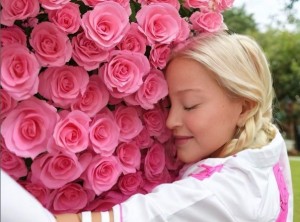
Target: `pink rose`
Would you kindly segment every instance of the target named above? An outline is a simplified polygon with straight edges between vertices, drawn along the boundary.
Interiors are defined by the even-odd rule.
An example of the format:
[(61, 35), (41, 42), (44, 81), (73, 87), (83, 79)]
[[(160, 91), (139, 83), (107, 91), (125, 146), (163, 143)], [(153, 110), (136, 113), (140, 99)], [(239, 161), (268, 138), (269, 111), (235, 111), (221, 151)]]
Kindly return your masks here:
[(12, 27), (1, 28), (1, 33), (0, 37), (1, 47), (15, 43), (18, 43), (22, 45), (26, 46), (26, 36), (23, 30), (17, 26), (10, 26)]
[(126, 11), (128, 15), (131, 15), (131, 11), (130, 2), (129, 0), (81, 0), (83, 1), (85, 5), (93, 7), (95, 7), (97, 4), (108, 1), (113, 1), (119, 3)]
[(17, 101), (12, 98), (4, 89), (0, 89), (0, 122), (0, 124), (3, 120), (8, 114), (11, 111), (17, 106)]
[(163, 69), (166, 65), (168, 59), (171, 51), (170, 46), (165, 44), (157, 44), (153, 46), (150, 52), (150, 61), (151, 65), (157, 68)]
[(196, 8), (201, 9), (205, 11), (209, 10), (212, 7), (213, 1), (209, 0), (185, 0), (183, 4), (184, 6), (185, 7), (190, 9), (191, 8)]
[(84, 185), (87, 189), (91, 189), (97, 194), (95, 195), (99, 195), (105, 191), (107, 191), (113, 187), (116, 184), (121, 172), (120, 164), (115, 156), (112, 155), (108, 157), (95, 156), (89, 165), (85, 173), (85, 178)]
[(83, 32), (81, 33), (80, 33), (76, 36), (72, 38), (72, 42), (73, 52), (72, 56), (75, 61), (78, 65), (82, 66), (88, 71), (90, 71), (98, 68), (101, 63), (107, 61), (109, 55), (109, 51), (105, 50), (104, 50), (94, 42), (94, 41), (87, 38), (84, 32)]
[(102, 109), (108, 104), (109, 96), (108, 90), (102, 82), (99, 76), (95, 75), (91, 75), (89, 79), (89, 83), (88, 84), (85, 92), (80, 99), (78, 99), (76, 103), (72, 104), (71, 108), (73, 109), (71, 110), (80, 110), (87, 114), (89, 117), (93, 117)]
[(88, 131), (89, 133), (89, 125), (90, 119), (88, 115), (83, 112), (78, 110), (75, 110), (71, 112), (64, 111), (67, 112), (65, 116), (60, 119), (57, 123), (54, 129), (53, 136), (56, 145), (60, 147), (62, 152), (66, 152), (77, 153), (87, 149), (89, 142)]
[(108, 156), (112, 155), (115, 150), (116, 146), (117, 148), (120, 133), (120, 129), (116, 122), (114, 117), (112, 113), (107, 109), (105, 109), (104, 112), (97, 114), (90, 125), (90, 132), (89, 136), (92, 148), (97, 154), (101, 154), (103, 156)]
[(133, 107), (122, 106), (118, 106), (114, 113), (116, 121), (120, 129), (120, 133), (119, 140), (125, 142), (129, 142), (133, 138), (137, 136), (141, 131), (143, 127), (141, 119), (139, 118), (137, 110)]
[(164, 144), (165, 153), (166, 159), (166, 168), (169, 170), (174, 170), (174, 171), (180, 168), (184, 164), (177, 158), (176, 157), (176, 148), (173, 140), (169, 140), (168, 142)]
[(47, 144), (50, 137), (52, 136), (55, 125), (58, 119), (58, 115), (55, 108), (44, 101), (33, 97), (19, 103), (17, 107), (12, 111), (11, 111), (3, 122), (1, 129), (1, 133), (5, 141), (7, 148), (12, 152), (21, 157), (29, 157), (34, 158), (38, 155), (46, 150)]
[(9, 0), (2, 0), (1, 3), (2, 8), (1, 13), (0, 20), (1, 24), (8, 26), (12, 26), (16, 20), (24, 20), (30, 17), (34, 17), (38, 15), (39, 11), (39, 4), (38, 0), (13, 0), (15, 1)]
[(136, 93), (135, 98), (139, 105), (145, 109), (153, 109), (155, 104), (160, 100), (166, 96), (167, 96), (168, 92), (167, 82), (166, 81), (163, 74), (160, 70), (154, 69), (153, 68), (147, 76), (146, 76), (143, 84)]
[(37, 93), (38, 85), (39, 84), (38, 75), (41, 68), (35, 56), (23, 45), (16, 43), (3, 47), (1, 51), (1, 60), (0, 64), (1, 68), (1, 75), (0, 77), (1, 81), (1, 85), (7, 92), (11, 97), (18, 101), (22, 100), (27, 99)]
[(177, 9), (178, 11), (180, 8), (180, 1), (176, 0), (138, 0), (138, 2), (139, 2), (143, 5), (141, 6), (146, 5), (147, 5), (155, 3), (167, 3), (171, 5)]
[(3, 149), (1, 152), (1, 159), (0, 163), (1, 169), (2, 169), (15, 179), (18, 179), (27, 175), (27, 168), (23, 159), (17, 156), (13, 153), (6, 149)]
[(72, 53), (72, 47), (69, 39), (67, 35), (63, 32), (54, 24), (50, 22), (43, 22), (36, 25), (33, 29), (31, 33), (29, 42), (35, 51), (37, 58), (42, 66), (61, 66), (70, 60)]
[(59, 28), (63, 31), (69, 34), (73, 34), (79, 30), (81, 20), (79, 8), (79, 5), (71, 2), (63, 6), (59, 9), (53, 10), (48, 10), (48, 17), (51, 22), (52, 22)]
[(156, 107), (154, 109), (146, 111), (143, 115), (143, 119), (146, 127), (150, 135), (151, 136), (155, 136), (157, 137), (165, 131), (165, 123), (166, 119), (164, 114), (160, 108)]
[(53, 154), (47, 153), (43, 155), (36, 158), (33, 162), (31, 166), (32, 174), (32, 179), (31, 177), (33, 183), (38, 183), (40, 182), (47, 187), (51, 189), (57, 189), (63, 186), (68, 183), (78, 179), (85, 169), (78, 159), (76, 155), (71, 153), (64, 152), (59, 154)]
[(130, 26), (130, 30), (128, 32), (124, 37), (121, 42), (117, 45), (117, 48), (121, 50), (127, 50), (135, 52), (139, 52), (143, 54), (144, 54), (146, 50), (147, 40), (144, 34), (139, 31), (137, 23), (132, 22)]
[(137, 145), (141, 149), (149, 148), (153, 144), (154, 140), (150, 137), (148, 130), (147, 131), (146, 127), (143, 127), (143, 129), (140, 134), (136, 137), (135, 136), (134, 141)]
[(150, 65), (148, 60), (146, 56), (142, 53), (132, 52), (125, 50), (120, 51), (116, 50), (111, 53), (111, 57), (110, 61), (99, 69), (99, 74), (105, 84), (111, 93), (111, 95), (117, 98), (121, 98), (125, 96), (129, 95), (137, 91), (143, 82), (143, 78), (150, 70)]
[(133, 142), (129, 143), (121, 143), (117, 148), (116, 153), (120, 161), (122, 170), (124, 174), (133, 173), (134, 173), (140, 168), (141, 156), (140, 150), (138, 146)]
[(216, 4), (217, 4), (217, 10), (222, 11), (226, 10), (232, 7), (233, 5), (234, 0), (218, 0)]
[(139, 172), (126, 174), (126, 175), (121, 176), (118, 182), (118, 186), (121, 192), (126, 195), (132, 195), (139, 192), (142, 184), (143, 184), (142, 172), (140, 170)]
[(223, 23), (223, 17), (221, 13), (219, 12), (212, 12), (214, 11), (206, 12), (202, 12), (196, 11), (191, 15), (190, 20), (193, 26), (193, 30), (194, 29), (198, 31), (201, 31), (214, 32), (218, 31), (221, 27)]
[(69, 66), (65, 65), (60, 67), (49, 67), (43, 72), (39, 75), (40, 82), (39, 87), (39, 93), (44, 97), (54, 102), (54, 105), (63, 108), (67, 109), (68, 108), (84, 95), (87, 86), (89, 81), (89, 76), (86, 70), (81, 67), (75, 66)]
[(70, 0), (39, 0), (39, 1), (41, 4), (43, 8), (51, 10), (61, 9), (63, 6), (70, 2)]
[(86, 37), (94, 41), (100, 46), (104, 49), (110, 50), (117, 45), (126, 34), (129, 29), (129, 18), (127, 13), (125, 9), (119, 4), (115, 2), (111, 1), (103, 2), (96, 5), (94, 9), (85, 13), (82, 18), (82, 27), (86, 33)]
[(148, 5), (142, 6), (141, 10), (139, 10), (136, 16), (137, 22), (140, 26), (140, 30), (146, 35), (148, 40), (150, 44), (154, 44), (158, 43), (163, 44), (168, 44), (175, 40), (179, 37), (180, 31), (182, 27), (182, 20), (183, 20), (180, 16), (178, 12), (174, 7), (167, 3), (160, 3), (154, 4), (156, 3)]

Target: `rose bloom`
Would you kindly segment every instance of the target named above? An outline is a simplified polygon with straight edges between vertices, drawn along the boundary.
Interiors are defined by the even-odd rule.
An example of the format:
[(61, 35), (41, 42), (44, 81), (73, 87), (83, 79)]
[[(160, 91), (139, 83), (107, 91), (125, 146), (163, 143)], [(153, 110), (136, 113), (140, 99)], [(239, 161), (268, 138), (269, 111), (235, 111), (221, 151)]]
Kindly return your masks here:
[(23, 30), (17, 26), (14, 25), (14, 26), (3, 28), (1, 28), (1, 32), (0, 39), (1, 47), (15, 43), (18, 43), (22, 45), (26, 46), (26, 36)]
[(17, 106), (17, 101), (12, 98), (4, 89), (0, 89), (0, 122), (0, 124), (3, 120), (8, 114), (11, 111)]
[(3, 89), (13, 98), (18, 101), (22, 100), (27, 99), (37, 93), (38, 86), (39, 82), (38, 75), (41, 68), (35, 56), (23, 45), (15, 43), (15, 44), (8, 45), (2, 48), (0, 57), (1, 59), (0, 63), (1, 69), (1, 74), (0, 78)]
[(191, 15), (190, 20), (192, 24), (194, 29), (198, 31), (214, 32), (218, 31), (221, 27), (223, 23), (223, 17), (221, 13), (219, 12), (202, 12), (196, 11)]
[(105, 191), (107, 191), (113, 187), (117, 182), (118, 179), (121, 174), (121, 169), (120, 164), (118, 160), (115, 156), (112, 155), (107, 157), (102, 157), (98, 155), (96, 155), (90, 163), (86, 171), (85, 170), (84, 185), (87, 189), (91, 189), (97, 194), (95, 195), (99, 195)]
[(116, 150), (116, 153), (120, 161), (122, 170), (124, 174), (133, 173), (135, 173), (138, 169), (139, 171), (141, 160), (141, 153), (139, 147), (133, 142), (129, 143), (120, 143)]
[(81, 18), (80, 16), (79, 5), (71, 2), (63, 6), (62, 8), (54, 10), (49, 10), (47, 11), (49, 20), (52, 22), (59, 28), (63, 31), (69, 34), (73, 34), (79, 30)]
[(138, 136), (134, 138), (134, 141), (140, 149), (150, 148), (148, 147), (152, 146), (153, 142), (154, 142), (153, 138), (151, 138), (148, 131), (146, 127), (143, 127), (142, 131), (141, 132)]
[(85, 5), (89, 6), (94, 7), (98, 4), (102, 2), (111, 1), (113, 1), (119, 3), (126, 11), (129, 17), (130, 14), (131, 16), (131, 12), (130, 1), (128, 0), (81, 0), (83, 1)]
[(82, 23), (81, 25), (85, 32), (87, 37), (88, 38), (94, 41), (101, 47), (104, 49), (110, 50), (116, 46), (126, 34), (129, 29), (129, 18), (127, 13), (125, 9), (119, 4), (113, 1), (105, 1), (107, 2), (102, 2), (96, 5), (94, 9), (85, 13), (82, 17)]
[(176, 0), (138, 0), (139, 4), (140, 2), (142, 6), (144, 5), (148, 5), (154, 3), (167, 3), (171, 5), (177, 9), (178, 11), (180, 8), (180, 1)]
[(152, 136), (158, 136), (164, 132), (165, 130), (165, 123), (166, 119), (161, 109), (157, 107), (154, 108), (154, 109), (146, 111), (143, 115), (143, 119), (146, 127), (151, 137)]
[(114, 113), (116, 121), (120, 129), (120, 133), (119, 140), (125, 142), (130, 142), (132, 138), (136, 137), (141, 131), (143, 128), (142, 122), (138, 115), (138, 114), (137, 110), (133, 107), (122, 106), (118, 106)]
[(89, 76), (86, 70), (81, 67), (77, 66), (69, 66), (65, 65), (60, 67), (49, 67), (43, 72), (39, 75), (40, 82), (39, 87), (39, 93), (44, 97), (52, 101), (53, 101), (54, 105), (66, 109), (76, 102), (80, 98), (81, 98), (85, 92), (89, 81)]
[(197, 8), (202, 10), (207, 11), (212, 8), (213, 2), (212, 0), (185, 0), (183, 4), (183, 6), (189, 9), (192, 8)]
[(84, 70), (90, 71), (98, 68), (101, 63), (107, 61), (109, 55), (109, 51), (105, 50), (104, 50), (92, 40), (88, 39), (83, 31), (72, 38), (72, 44), (73, 50), (72, 57), (78, 65), (82, 66), (86, 69)]
[(232, 7), (233, 5), (234, 0), (219, 0), (217, 1), (216, 2), (217, 6), (217, 10), (222, 11), (226, 10)]
[(3, 122), (1, 128), (1, 133), (5, 141), (7, 148), (12, 152), (21, 157), (27, 157), (34, 158), (42, 152), (46, 151), (48, 140), (52, 136), (55, 125), (58, 119), (58, 115), (54, 107), (46, 103), (46, 101), (40, 100), (32, 96), (30, 99), (20, 102), (16, 108), (8, 114), (6, 118)]
[(171, 45), (161, 44), (157, 44), (153, 46), (150, 52), (150, 64), (156, 68), (158, 68), (163, 69), (166, 65), (168, 59), (171, 51), (170, 46)]
[(63, 6), (70, 2), (70, 0), (39, 0), (39, 1), (41, 4), (43, 8), (51, 10), (61, 9)]
[(82, 111), (76, 110), (69, 112), (65, 110), (64, 116), (58, 121), (54, 129), (53, 136), (55, 142), (61, 149), (61, 151), (66, 152), (77, 153), (87, 149), (89, 142), (88, 131), (89, 133), (89, 124), (90, 120), (89, 116)]
[(95, 75), (93, 75), (89, 77), (89, 82), (87, 86), (86, 90), (82, 97), (77, 100), (76, 103), (72, 104), (71, 109), (74, 110), (80, 110), (87, 114), (89, 117), (93, 117), (102, 109), (108, 104), (109, 96), (108, 90), (102, 82), (99, 76)]
[(143, 183), (142, 173), (143, 172), (139, 171), (135, 173), (131, 173), (121, 176), (118, 182), (118, 186), (121, 192), (126, 195), (132, 195), (136, 193), (141, 192), (140, 188)]
[(39, 11), (39, 4), (38, 0), (2, 0), (1, 3), (2, 10), (1, 11), (0, 20), (1, 24), (8, 26), (12, 26), (16, 20), (24, 20), (30, 17), (34, 17), (38, 15)]
[(116, 146), (117, 148), (120, 133), (120, 129), (116, 122), (114, 117), (112, 113), (108, 109), (104, 109), (104, 111), (96, 115), (92, 121), (90, 125), (90, 132), (89, 136), (91, 145), (93, 149), (97, 154), (101, 154), (103, 156), (108, 156), (112, 155), (115, 150)]
[(33, 29), (31, 33), (29, 42), (35, 52), (36, 56), (38, 60), (42, 66), (61, 66), (70, 60), (72, 53), (72, 47), (69, 39), (66, 33), (62, 31), (54, 24), (50, 22), (43, 22), (36, 25)]
[(123, 50), (127, 50), (135, 52), (139, 52), (143, 54), (145, 53), (146, 49), (147, 41), (146, 37), (138, 28), (138, 27), (137, 23), (132, 22), (130, 26), (130, 30), (128, 32), (122, 40), (117, 46), (118, 49)]
[(103, 81), (109, 90), (112, 96), (117, 98), (121, 98), (131, 94), (137, 91), (143, 82), (143, 78), (150, 70), (150, 66), (149, 61), (145, 55), (141, 53), (127, 51), (123, 51), (116, 50), (111, 53), (111, 58), (108, 63), (103, 66), (99, 69), (99, 75), (103, 80)]

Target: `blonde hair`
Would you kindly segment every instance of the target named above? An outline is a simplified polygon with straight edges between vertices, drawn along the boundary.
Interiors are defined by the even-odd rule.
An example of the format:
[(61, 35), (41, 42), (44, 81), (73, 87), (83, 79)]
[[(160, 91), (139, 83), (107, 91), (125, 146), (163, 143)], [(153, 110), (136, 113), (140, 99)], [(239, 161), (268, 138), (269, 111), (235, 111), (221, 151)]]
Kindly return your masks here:
[(228, 156), (247, 148), (259, 148), (269, 143), (275, 137), (275, 128), (272, 122), (272, 107), (274, 95), (272, 84), (272, 77), (269, 69), (267, 60), (260, 46), (253, 40), (249, 37), (237, 34), (231, 34), (223, 31), (215, 34), (205, 34), (193, 39), (178, 51), (175, 50), (171, 58), (181, 56), (193, 59), (199, 62), (215, 73), (215, 78), (221, 86), (227, 91), (229, 95), (239, 98), (246, 98), (247, 100), (254, 101), (255, 105), (250, 111), (247, 116), (244, 125), (239, 127), (234, 138), (226, 144), (220, 156)]

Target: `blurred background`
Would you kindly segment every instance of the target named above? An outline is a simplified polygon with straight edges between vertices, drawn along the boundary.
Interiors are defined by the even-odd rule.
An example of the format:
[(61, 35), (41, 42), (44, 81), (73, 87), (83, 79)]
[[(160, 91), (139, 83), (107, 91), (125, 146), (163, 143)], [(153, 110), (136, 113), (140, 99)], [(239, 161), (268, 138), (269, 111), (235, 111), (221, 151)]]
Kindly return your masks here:
[(265, 52), (268, 58), (274, 81), (274, 88), (277, 96), (274, 102), (274, 113), (275, 121), (282, 132), (287, 146), (291, 166), (294, 194), (294, 222), (300, 222), (300, 0), (235, 0), (234, 7), (230, 10), (224, 13), (224, 19), (229, 29), (234, 32), (248, 35), (254, 37), (259, 43)]

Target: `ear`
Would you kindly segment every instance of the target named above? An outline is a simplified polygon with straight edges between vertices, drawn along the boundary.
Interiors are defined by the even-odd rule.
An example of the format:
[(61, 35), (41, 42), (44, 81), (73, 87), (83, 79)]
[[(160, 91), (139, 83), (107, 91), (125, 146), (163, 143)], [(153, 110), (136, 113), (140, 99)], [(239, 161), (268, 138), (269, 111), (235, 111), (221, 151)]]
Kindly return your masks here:
[(244, 99), (242, 102), (242, 107), (241, 112), (238, 119), (237, 124), (237, 126), (241, 128), (242, 127), (244, 126), (246, 121), (249, 118), (247, 118), (250, 112), (256, 107), (257, 103), (255, 101), (247, 99)]

